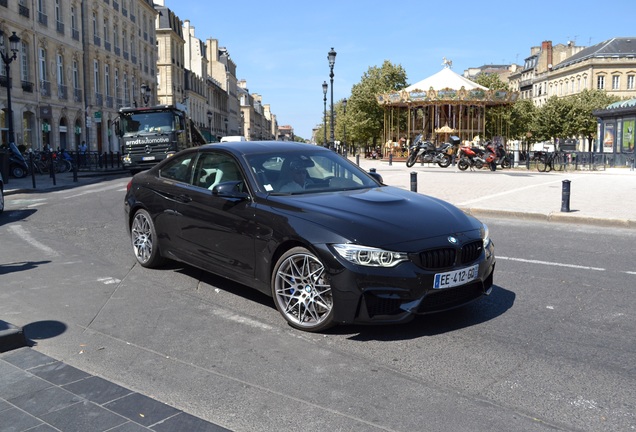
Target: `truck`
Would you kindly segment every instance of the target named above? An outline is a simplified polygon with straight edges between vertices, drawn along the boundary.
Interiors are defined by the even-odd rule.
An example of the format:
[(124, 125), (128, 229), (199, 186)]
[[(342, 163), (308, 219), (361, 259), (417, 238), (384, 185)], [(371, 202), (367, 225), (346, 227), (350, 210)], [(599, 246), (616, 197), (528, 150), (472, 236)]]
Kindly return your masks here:
[(148, 107), (128, 107), (120, 108), (118, 116), (115, 120), (115, 131), (121, 143), (123, 166), (132, 173), (147, 169), (168, 157), (186, 148), (201, 145), (207, 142), (192, 120), (187, 116), (187, 108), (182, 104), (174, 105), (160, 105)]

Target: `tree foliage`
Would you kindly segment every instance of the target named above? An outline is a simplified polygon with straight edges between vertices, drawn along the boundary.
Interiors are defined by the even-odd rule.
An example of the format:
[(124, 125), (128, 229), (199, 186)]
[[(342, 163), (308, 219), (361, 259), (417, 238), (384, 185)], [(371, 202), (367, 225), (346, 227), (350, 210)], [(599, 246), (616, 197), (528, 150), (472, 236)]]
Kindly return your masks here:
[[(342, 126), (346, 125), (347, 141), (366, 144), (382, 136), (384, 128), (384, 111), (382, 106), (377, 103), (376, 94), (398, 91), (407, 86), (407, 75), (401, 65), (394, 65), (386, 60), (381, 67), (371, 67), (364, 74), (360, 82), (352, 87), (351, 94), (346, 107), (346, 115), (338, 116), (337, 125), (342, 117), (344, 122)], [(343, 128), (338, 125), (336, 131), (341, 132)]]

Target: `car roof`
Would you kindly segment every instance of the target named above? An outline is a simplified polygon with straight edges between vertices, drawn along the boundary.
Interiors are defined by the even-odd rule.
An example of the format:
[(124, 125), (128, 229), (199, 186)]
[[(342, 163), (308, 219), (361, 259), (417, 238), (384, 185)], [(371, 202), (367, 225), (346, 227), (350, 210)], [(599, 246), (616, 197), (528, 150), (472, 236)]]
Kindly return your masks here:
[(200, 150), (213, 149), (221, 149), (226, 150), (238, 155), (265, 153), (280, 151), (303, 151), (312, 150), (314, 151), (322, 149), (329, 152), (329, 150), (321, 146), (299, 142), (287, 141), (238, 141), (234, 142), (212, 143), (203, 145), (199, 147)]

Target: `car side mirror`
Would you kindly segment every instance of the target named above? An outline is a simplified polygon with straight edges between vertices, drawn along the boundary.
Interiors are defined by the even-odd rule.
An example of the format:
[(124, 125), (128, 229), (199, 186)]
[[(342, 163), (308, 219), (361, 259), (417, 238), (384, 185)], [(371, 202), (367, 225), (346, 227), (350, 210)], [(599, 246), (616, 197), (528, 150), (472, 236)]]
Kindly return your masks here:
[(244, 200), (249, 198), (249, 195), (241, 190), (240, 185), (243, 184), (243, 181), (237, 180), (222, 182), (214, 186), (212, 190), (212, 194), (219, 197), (228, 198), (239, 200)]

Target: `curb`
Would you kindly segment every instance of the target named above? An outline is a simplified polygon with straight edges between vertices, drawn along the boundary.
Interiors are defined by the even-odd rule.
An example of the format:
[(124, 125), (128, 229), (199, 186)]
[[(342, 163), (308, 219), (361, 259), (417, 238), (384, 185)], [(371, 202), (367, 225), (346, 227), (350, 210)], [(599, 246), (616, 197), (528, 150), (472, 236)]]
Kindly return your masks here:
[(27, 342), (23, 332), (22, 328), (14, 325), (5, 321), (0, 320), (0, 353), (10, 351), (19, 348), (27, 346)]

